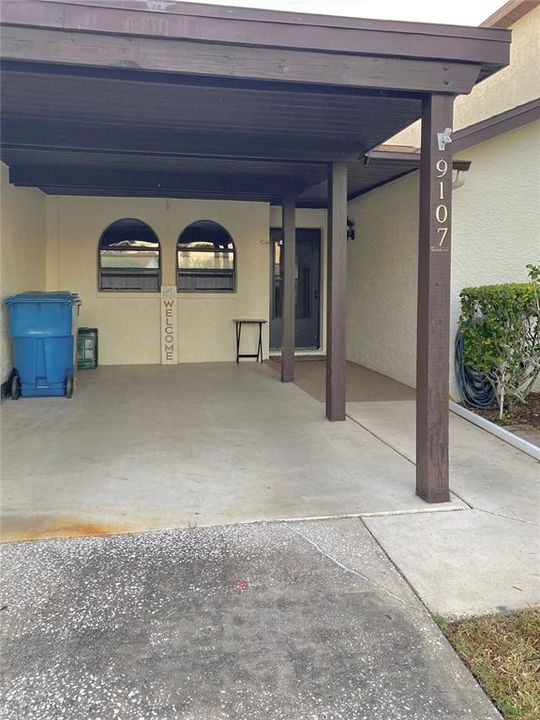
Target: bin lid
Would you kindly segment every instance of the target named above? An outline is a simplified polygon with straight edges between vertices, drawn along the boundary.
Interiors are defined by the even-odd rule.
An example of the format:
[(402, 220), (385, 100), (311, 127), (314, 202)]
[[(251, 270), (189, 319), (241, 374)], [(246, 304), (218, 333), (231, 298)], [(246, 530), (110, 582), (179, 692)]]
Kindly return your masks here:
[(38, 291), (28, 291), (8, 297), (3, 301), (7, 304), (26, 303), (33, 303), (37, 302), (44, 303), (63, 303), (80, 304), (80, 300), (78, 294), (65, 291), (54, 292)]

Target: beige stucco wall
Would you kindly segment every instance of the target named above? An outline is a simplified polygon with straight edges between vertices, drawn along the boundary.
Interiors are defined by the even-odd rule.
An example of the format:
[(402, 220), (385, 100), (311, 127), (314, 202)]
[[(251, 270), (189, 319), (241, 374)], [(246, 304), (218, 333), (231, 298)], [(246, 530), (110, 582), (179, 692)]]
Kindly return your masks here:
[[(270, 300), (270, 260), (269, 227), (281, 225), (281, 210), (262, 203), (192, 200), (50, 196), (47, 200), (47, 289), (68, 289), (79, 293), (82, 301), (81, 324), (98, 327), (100, 335), (100, 362), (104, 364), (160, 363), (160, 330), (159, 295), (152, 293), (104, 293), (97, 290), (97, 244), (102, 231), (114, 220), (124, 217), (135, 217), (149, 224), (159, 236), (162, 253), (162, 284), (175, 285), (175, 247), (178, 236), (185, 226), (198, 219), (210, 219), (220, 223), (230, 232), (236, 244), (237, 256), (237, 293), (178, 293), (178, 326), (179, 362), (232, 361), (235, 353), (233, 317), (268, 317)], [(318, 210), (297, 210), (298, 227), (320, 227), (325, 237), (326, 212)], [(243, 335), (247, 351), (250, 341), (255, 348), (255, 328), (244, 328)], [(268, 356), (268, 327), (264, 328), (264, 355)]]
[[(159, 293), (121, 293), (97, 292), (97, 246), (101, 233), (112, 222), (123, 217), (133, 217), (148, 223), (157, 234), (162, 245), (162, 285), (175, 285), (175, 252), (178, 235), (188, 224), (201, 219), (210, 219), (222, 224), (230, 233), (235, 241), (237, 253), (237, 291), (233, 293), (178, 293), (178, 334), (179, 362), (231, 361), (235, 357), (233, 317), (268, 317), (269, 293), (269, 249), (268, 245), (269, 205), (263, 203), (127, 198), (103, 198), (58, 196), (48, 198), (48, 289), (62, 288), (78, 292), (82, 299), (81, 324), (98, 327), (100, 335), (100, 363), (105, 364), (139, 364), (160, 362), (160, 334)], [(268, 335), (265, 331), (265, 350), (267, 354)]]
[[(6, 165), (0, 164), (0, 267), (0, 292), (1, 298), (23, 291), (45, 289), (46, 211), (46, 199), (44, 194), (36, 189), (19, 188), (9, 184), (8, 171)], [(6, 308), (1, 301), (0, 318), (0, 382), (5, 382), (13, 366), (12, 360), (11, 343), (9, 339)]]
[[(512, 32), (512, 40), (509, 65), (477, 85), (469, 95), (456, 98), (454, 109), (454, 131), (465, 127), (540, 97), (540, 5), (519, 20), (510, 28)], [(420, 122), (416, 122), (386, 142), (393, 144), (420, 145)]]
[[(414, 173), (357, 199), (349, 204), (349, 215), (356, 223), (357, 237), (349, 246), (348, 328), (348, 357), (410, 385), (415, 385), (418, 203), (418, 173)], [(461, 156), (472, 161), (464, 186), (453, 192), (451, 339), (453, 344), (459, 313), (459, 293), (464, 286), (526, 280), (525, 264), (540, 261), (540, 122), (536, 122), (467, 149)], [(456, 393), (452, 370), (452, 395)]]
[(418, 172), (377, 189), (349, 203), (348, 215), (355, 223), (355, 239), (348, 244), (347, 359), (376, 370), (411, 386), (415, 385), (416, 349), (416, 312)]

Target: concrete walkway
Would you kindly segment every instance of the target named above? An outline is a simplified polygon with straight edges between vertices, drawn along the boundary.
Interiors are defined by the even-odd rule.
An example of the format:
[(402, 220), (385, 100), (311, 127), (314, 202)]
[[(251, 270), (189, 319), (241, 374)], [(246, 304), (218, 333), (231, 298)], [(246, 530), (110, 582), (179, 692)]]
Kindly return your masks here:
[[(467, 504), (468, 510), (450, 515), (407, 515), (366, 518), (366, 524), (433, 613), (449, 616), (473, 615), (501, 610), (511, 610), (540, 604), (540, 464), (532, 458), (456, 415), (450, 414), (450, 481), (452, 491)], [(408, 401), (380, 403), (349, 403), (348, 415), (414, 464), (415, 455), (415, 403)]]
[(330, 521), (263, 524), (144, 534), (13, 543), (3, 546), (2, 576), (3, 592), (2, 683), (0, 717), (24, 720), (152, 720), (464, 720), (496, 720), (499, 716), (405, 582), (358, 519)]

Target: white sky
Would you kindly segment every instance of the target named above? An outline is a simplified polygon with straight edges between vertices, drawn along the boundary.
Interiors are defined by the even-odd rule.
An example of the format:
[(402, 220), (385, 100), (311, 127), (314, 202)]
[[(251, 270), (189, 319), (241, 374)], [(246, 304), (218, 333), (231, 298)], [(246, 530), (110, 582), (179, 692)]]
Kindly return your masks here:
[(505, 0), (207, 0), (196, 0), (208, 4), (224, 5), (336, 15), (365, 18), (386, 19), (468, 25), (477, 25), (484, 20), (504, 4)]

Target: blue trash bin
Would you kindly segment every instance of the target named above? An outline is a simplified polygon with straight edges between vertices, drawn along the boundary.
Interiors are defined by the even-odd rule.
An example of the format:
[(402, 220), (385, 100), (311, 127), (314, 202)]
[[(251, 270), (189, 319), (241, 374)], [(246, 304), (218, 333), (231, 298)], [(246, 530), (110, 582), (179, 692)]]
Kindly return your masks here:
[(76, 362), (75, 358), (78, 315), (80, 301), (77, 295), (69, 292), (25, 292), (6, 298), (5, 302), (8, 308), (10, 333), (13, 341), (14, 377), (12, 384), (12, 396), (16, 399), (19, 393), (24, 397), (49, 396), (62, 396), (71, 397), (74, 387)]

